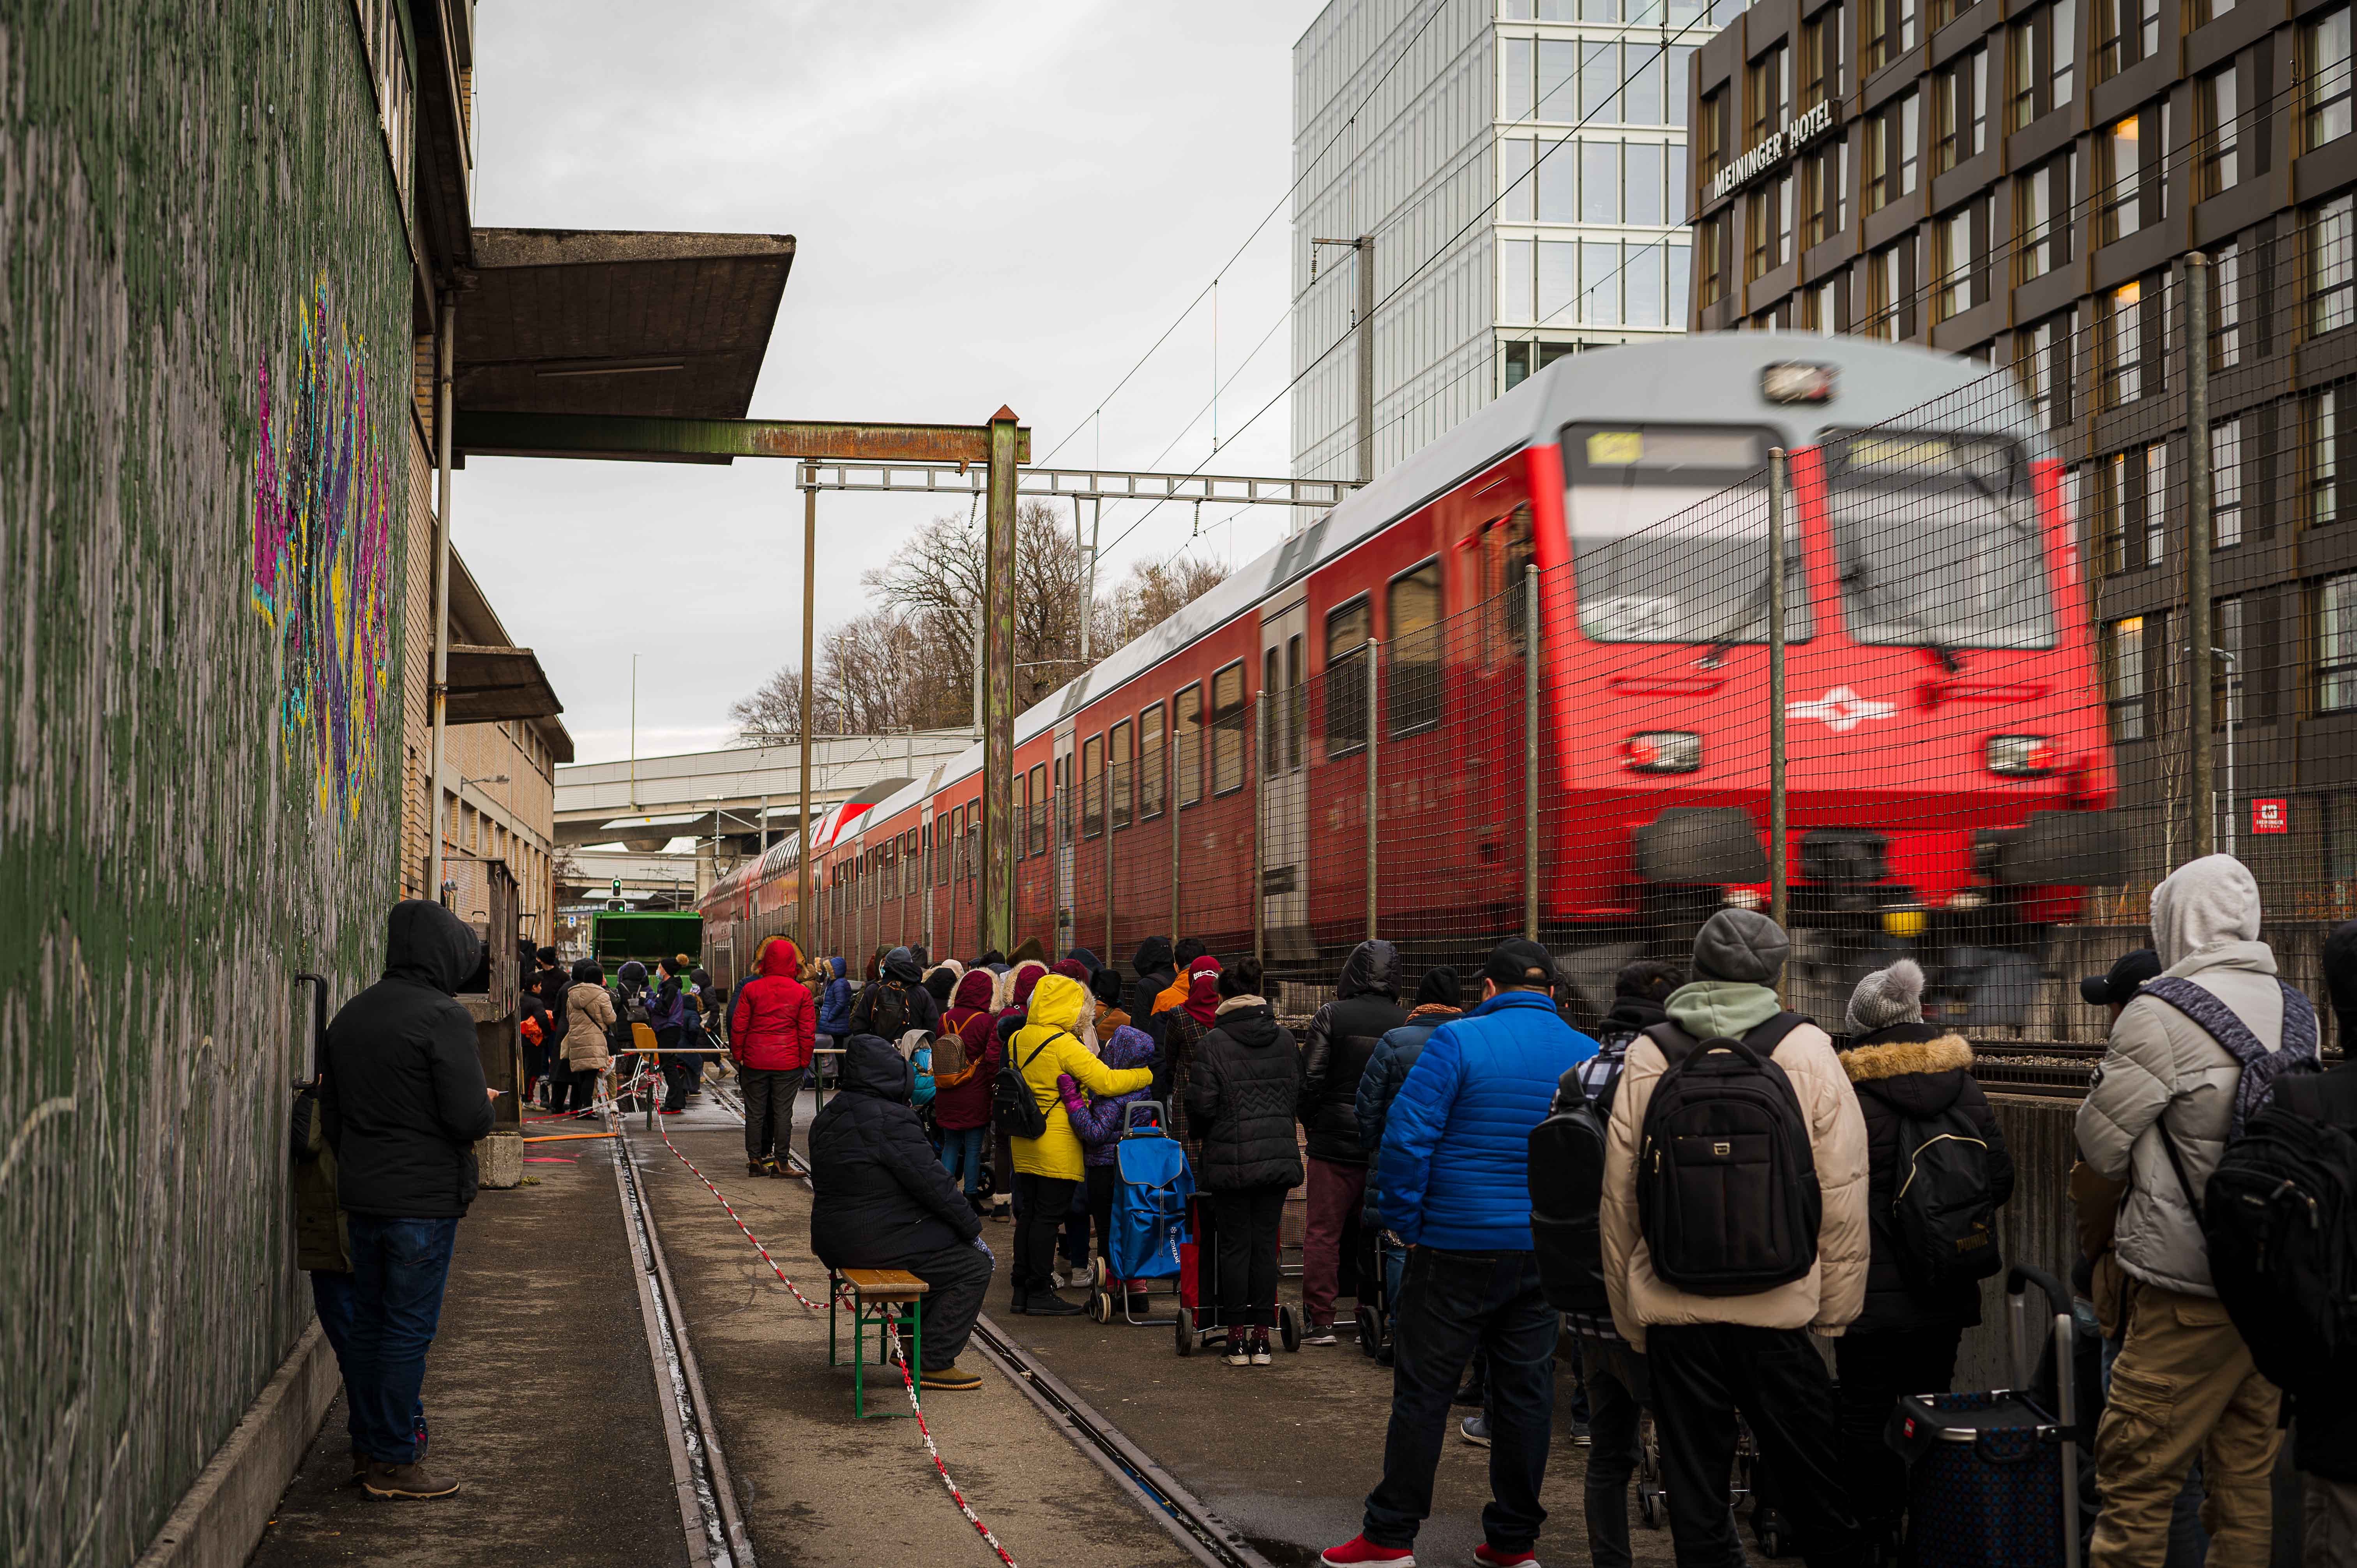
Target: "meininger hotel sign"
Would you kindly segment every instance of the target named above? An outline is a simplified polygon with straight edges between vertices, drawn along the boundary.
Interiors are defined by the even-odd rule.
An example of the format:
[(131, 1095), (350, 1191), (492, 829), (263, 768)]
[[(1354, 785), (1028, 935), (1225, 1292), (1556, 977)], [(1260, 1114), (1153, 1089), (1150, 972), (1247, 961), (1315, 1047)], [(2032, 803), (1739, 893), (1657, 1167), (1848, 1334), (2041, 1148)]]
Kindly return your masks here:
[(1833, 122), (1833, 104), (1829, 99), (1787, 121), (1783, 128), (1749, 149), (1722, 167), (1712, 178), (1709, 199), (1718, 200), (1799, 150), (1805, 144), (1831, 128)]

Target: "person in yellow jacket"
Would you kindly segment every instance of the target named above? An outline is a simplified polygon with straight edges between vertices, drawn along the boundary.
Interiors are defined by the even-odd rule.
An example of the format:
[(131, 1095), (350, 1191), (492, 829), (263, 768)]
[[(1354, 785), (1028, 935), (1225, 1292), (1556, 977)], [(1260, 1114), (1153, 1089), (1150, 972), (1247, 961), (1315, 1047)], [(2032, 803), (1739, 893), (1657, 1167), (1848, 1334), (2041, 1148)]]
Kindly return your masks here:
[(1112, 1069), (1087, 1049), (1081, 1037), (1095, 1004), (1086, 988), (1067, 975), (1043, 975), (1030, 995), (1027, 1024), (1012, 1038), (1006, 1059), (1022, 1075), (1046, 1121), (1041, 1137), (1011, 1139), (1017, 1221), (1014, 1246), (1012, 1310), (1018, 1314), (1069, 1316), (1084, 1309), (1055, 1294), (1049, 1279), (1054, 1268), (1057, 1235), (1084, 1171), (1082, 1148), (1070, 1122), (1058, 1089), (1058, 1075), (1066, 1074), (1095, 1095), (1114, 1096), (1151, 1086), (1151, 1068)]

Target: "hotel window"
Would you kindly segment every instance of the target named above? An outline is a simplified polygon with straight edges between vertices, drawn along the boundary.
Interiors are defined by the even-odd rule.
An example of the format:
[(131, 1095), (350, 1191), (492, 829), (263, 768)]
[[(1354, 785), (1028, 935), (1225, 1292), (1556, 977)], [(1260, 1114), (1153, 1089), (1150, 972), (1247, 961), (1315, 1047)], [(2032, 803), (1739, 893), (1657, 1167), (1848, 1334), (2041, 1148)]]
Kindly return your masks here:
[(2317, 706), (2322, 711), (2339, 711), (2357, 707), (2357, 573), (2344, 573), (2325, 579), (2318, 588)]
[(1869, 75), (1918, 47), (1917, 0), (1863, 0), (1865, 73)]
[(1575, 124), (1579, 118), (1577, 97), (1577, 42), (1570, 39), (1541, 39), (1536, 48), (1537, 77), (1534, 105), (1527, 117), (1540, 123)]
[(1391, 735), (1397, 736), (1435, 725), (1442, 717), (1442, 609), (1440, 567), (1437, 560), (1393, 580), (1387, 589), (1387, 625), (1390, 636), (1385, 701)]
[(1746, 202), (1750, 250), (1748, 277), (1754, 280), (1786, 263), (1792, 256), (1793, 179), (1788, 175), (1764, 183), (1747, 196)]
[(2344, 194), (2309, 209), (2307, 225), (2309, 283), (2309, 322), (2310, 336), (2320, 336), (2357, 319), (2357, 298), (2352, 298), (2352, 285), (2357, 285), (2357, 209), (2352, 209), (2352, 197)]
[(2212, 532), (2213, 545), (2222, 548), (2242, 542), (2242, 421), (2238, 418), (2213, 423), (2210, 434), (2212, 480)]
[(1103, 835), (1105, 822), (1104, 802), (1103, 740), (1102, 736), (1090, 736), (1082, 743), (1082, 836), (1090, 839)]
[(1758, 146), (1785, 124), (1791, 104), (1791, 65), (1789, 49), (1781, 42), (1749, 63), (1747, 77), (1748, 132), (1746, 146)]
[(1803, 24), (1802, 108), (1806, 108), (1844, 96), (1842, 38), (1844, 6), (1838, 4), (1827, 6)]
[(2144, 227), (2140, 158), (2141, 116), (2131, 113), (2098, 134), (2099, 179), (2103, 192), (2099, 243), (2108, 243)]
[(1870, 253), (1865, 260), (1867, 304), (1865, 319), (1853, 322), (1852, 330), (1862, 336), (1887, 340), (1898, 339), (1900, 308), (1904, 297), (1900, 270), (1900, 255), (1905, 247), (1903, 242)]
[(1990, 202), (1985, 197), (1936, 221), (1934, 228), (1935, 268), (1934, 320), (1943, 321), (1968, 311), (1989, 297), (1985, 268), (1988, 242)]
[(2307, 500), (2305, 521), (2309, 527), (2331, 524), (2349, 513), (2352, 499), (2343, 488), (2351, 477), (2341, 474), (2337, 450), (2344, 434), (2336, 389), (2327, 389), (2313, 393), (2306, 400), (2304, 437), (2307, 455)]
[(1618, 43), (1583, 40), (1579, 46), (1581, 52), (1579, 67), (1581, 101), (1580, 111), (1582, 123), (1618, 123), (1629, 118), (1622, 99), (1621, 51)]
[[(1536, 144), (1536, 164), (1534, 179), (1537, 221), (1572, 223), (1581, 219), (1577, 189), (1582, 145), (1570, 139), (1542, 141)], [(1610, 143), (1587, 144), (1610, 147)]]
[(1847, 223), (1847, 139), (1836, 137), (1802, 156), (1800, 175), (1800, 246), (1804, 251), (1840, 232)]
[(1727, 161), (1729, 134), (1729, 91), (1722, 89), (1702, 99), (1700, 106), (1700, 124), (1696, 128), (1698, 145), (1698, 174), (1706, 181), (1717, 175)]
[(1733, 212), (1729, 209), (1711, 216), (1698, 224), (1698, 256), (1696, 271), (1700, 285), (1699, 305), (1706, 306), (1717, 303), (1725, 296)]
[(1580, 152), (1582, 191), (1581, 195), (1580, 221), (1591, 224), (1618, 224), (1622, 221), (1621, 186), (1621, 162), (1622, 144), (1617, 141), (1591, 141), (1581, 144)]
[(2160, 565), (2164, 556), (2169, 510), (2168, 456), (2164, 443), (2152, 443), (2109, 455), (2098, 460), (2098, 568), (2107, 575)]
[(2213, 725), (2244, 717), (2238, 700), (2241, 689), (2244, 689), (2244, 600), (2239, 596), (2214, 599), (2212, 609), (2212, 645), (2227, 656), (2212, 658), (2212, 710)]
[(1171, 706), (1174, 739), (1173, 757), (1177, 803), (1181, 807), (1192, 807), (1202, 800), (1202, 689), (1199, 683), (1187, 686), (1173, 696)]
[(1367, 647), (1372, 632), (1371, 603), (1362, 596), (1329, 613), (1326, 618), (1325, 678), (1327, 755), (1330, 757), (1363, 746), (1366, 741), (1369, 656)]
[(1112, 826), (1117, 830), (1128, 828), (1133, 821), (1133, 800), (1135, 780), (1131, 751), (1133, 730), (1131, 722), (1125, 719), (1113, 725), (1109, 733), (1110, 746), (1107, 766), (1110, 785)]
[(2233, 187), (2240, 179), (2236, 68), (2230, 66), (2198, 80), (2196, 86), (2197, 134), (2201, 139), (2197, 199), (2210, 198)]
[(1867, 119), (1864, 131), (1867, 209), (1873, 212), (1914, 191), (1920, 156), (1920, 130), (1915, 94), (1910, 93), (1896, 99)]
[(2154, 55), (2159, 48), (2159, 0), (2095, 0), (2095, 81), (2104, 81)]
[(1211, 791), (1216, 797), (1242, 789), (1249, 778), (1249, 728), (1252, 709), (1246, 699), (1246, 665), (1240, 660), (1216, 671), (1211, 683)]
[(2306, 103), (2306, 148), (2312, 149), (2348, 134), (2352, 128), (2350, 10), (2346, 6), (2306, 26), (2303, 52)]
[(1987, 49), (1985, 45), (1969, 51), (1935, 75), (1933, 100), (1935, 124), (1934, 172), (1945, 172), (1974, 157), (1986, 147)]
[(2056, 0), (2013, 23), (2008, 31), (2009, 69), (2008, 130), (2020, 130), (2037, 119), (2071, 102), (2074, 89), (2076, 0)]
[(1139, 716), (1138, 813), (1141, 820), (1157, 817), (1164, 811), (1167, 761), (1164, 710), (1159, 703), (1143, 711)]
[(2194, 10), (2198, 18), (2197, 25), (2204, 25), (2230, 13), (2234, 9), (2235, 0), (2199, 0)]
[(1804, 289), (1800, 293), (1798, 317), (1795, 324), (1800, 330), (1831, 336), (1836, 332), (1837, 308), (1834, 281), (1828, 281)]
[(2241, 257), (2238, 242), (2221, 247), (2212, 256), (2210, 270), (2212, 295), (2212, 349), (2213, 369), (2227, 369), (2242, 363), (2243, 355)]
[(2015, 231), (2018, 236), (2017, 282), (2029, 282), (2071, 261), (2070, 229), (2072, 154), (2068, 150), (2015, 180)]
[(2015, 360), (2020, 369), (2025, 395), (2041, 428), (2051, 430), (2067, 426), (2072, 421), (2072, 351), (2076, 307), (2040, 322), (2018, 336)]
[(2106, 687), (2113, 738), (2119, 743), (2145, 738), (2147, 732), (2147, 661), (2144, 616), (2118, 619), (2106, 627), (2104, 646)]
[(2149, 274), (2119, 286), (2100, 298), (2098, 372), (2105, 392), (2105, 406), (2115, 407), (2165, 389), (2169, 330), (2167, 306), (2173, 290), (2163, 274)]

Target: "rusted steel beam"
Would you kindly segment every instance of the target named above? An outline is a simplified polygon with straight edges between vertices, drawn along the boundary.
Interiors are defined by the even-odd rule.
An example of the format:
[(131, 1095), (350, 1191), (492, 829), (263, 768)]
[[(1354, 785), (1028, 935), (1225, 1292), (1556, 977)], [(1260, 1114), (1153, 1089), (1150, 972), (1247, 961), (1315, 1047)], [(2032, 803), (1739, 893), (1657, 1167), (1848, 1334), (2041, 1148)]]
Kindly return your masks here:
[[(990, 426), (798, 421), (717, 420), (460, 410), (456, 424), (457, 445), (467, 454), (635, 460), (739, 456), (872, 461), (988, 463), (993, 453)], [(1028, 462), (1030, 447), (1028, 428), (1017, 429), (1015, 462)]]
[(979, 926), (982, 950), (1010, 951), (1022, 939), (1016, 929), (1015, 845), (1018, 827), (1012, 817), (1017, 541), (1017, 467), (1028, 450), (1012, 409), (1002, 406), (987, 427), (990, 443), (985, 514), (984, 848)]

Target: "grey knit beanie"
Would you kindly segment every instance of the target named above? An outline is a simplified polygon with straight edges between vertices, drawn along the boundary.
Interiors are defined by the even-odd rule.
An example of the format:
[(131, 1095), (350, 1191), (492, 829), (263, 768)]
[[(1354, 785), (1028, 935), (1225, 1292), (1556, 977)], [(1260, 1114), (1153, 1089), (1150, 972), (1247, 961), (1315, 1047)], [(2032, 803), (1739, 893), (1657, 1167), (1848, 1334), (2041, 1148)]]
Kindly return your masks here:
[(1855, 1036), (1902, 1023), (1921, 1023), (1921, 994), (1926, 979), (1918, 963), (1902, 958), (1886, 968), (1865, 974), (1856, 988), (1846, 1008), (1846, 1029)]
[(1789, 940), (1781, 929), (1765, 914), (1738, 908), (1721, 908), (1706, 921), (1697, 934), (1694, 949), (1694, 971), (1696, 978), (1770, 985), (1783, 967), (1789, 951)]

